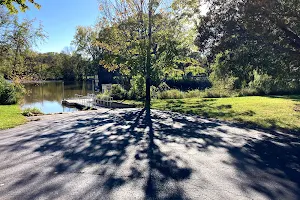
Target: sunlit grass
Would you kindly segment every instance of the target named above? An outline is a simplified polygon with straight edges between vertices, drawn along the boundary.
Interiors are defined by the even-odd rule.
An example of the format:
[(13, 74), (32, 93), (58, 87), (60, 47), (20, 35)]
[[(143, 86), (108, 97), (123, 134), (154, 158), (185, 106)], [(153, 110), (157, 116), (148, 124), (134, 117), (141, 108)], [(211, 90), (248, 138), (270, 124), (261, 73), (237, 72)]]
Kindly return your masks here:
[[(293, 95), (295, 96), (281, 96), (259, 97), (243, 97), (221, 98), (196, 98), (180, 99), (158, 100), (152, 100), (152, 109), (167, 110), (181, 113), (194, 114), (205, 117), (225, 120), (229, 121), (242, 122), (250, 126), (255, 126), (263, 128), (282, 129), (300, 131), (300, 96)], [(143, 102), (127, 101), (125, 102), (129, 104), (136, 104), (139, 108), (143, 106)]]
[(26, 122), (26, 118), (20, 113), (22, 112), (19, 106), (20, 105), (0, 105), (0, 130), (11, 128), (25, 123)]
[(295, 108), (300, 106), (300, 96), (291, 96), (277, 97), (245, 97), (223, 98), (213, 99), (215, 98), (196, 98), (177, 100), (154, 100), (152, 103), (152, 108), (163, 110), (169, 110), (183, 113), (194, 114), (206, 117), (232, 121), (245, 122), (251, 125), (256, 125), (265, 128), (273, 128), (295, 130), (300, 130), (300, 112)]

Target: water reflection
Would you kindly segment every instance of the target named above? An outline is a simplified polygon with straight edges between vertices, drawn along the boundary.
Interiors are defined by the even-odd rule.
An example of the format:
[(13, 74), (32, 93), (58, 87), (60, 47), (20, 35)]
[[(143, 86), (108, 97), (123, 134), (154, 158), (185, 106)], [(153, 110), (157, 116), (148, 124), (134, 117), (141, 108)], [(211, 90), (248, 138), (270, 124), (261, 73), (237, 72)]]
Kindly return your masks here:
[(92, 83), (88, 82), (66, 82), (54, 81), (56, 82), (33, 83), (24, 84), (28, 94), (24, 98), (23, 108), (34, 107), (39, 108), (42, 112), (46, 114), (51, 113), (68, 112), (72, 112), (78, 110), (75, 108), (69, 108), (62, 105), (61, 102), (64, 98), (70, 98), (75, 96), (75, 94), (85, 95), (92, 92)]

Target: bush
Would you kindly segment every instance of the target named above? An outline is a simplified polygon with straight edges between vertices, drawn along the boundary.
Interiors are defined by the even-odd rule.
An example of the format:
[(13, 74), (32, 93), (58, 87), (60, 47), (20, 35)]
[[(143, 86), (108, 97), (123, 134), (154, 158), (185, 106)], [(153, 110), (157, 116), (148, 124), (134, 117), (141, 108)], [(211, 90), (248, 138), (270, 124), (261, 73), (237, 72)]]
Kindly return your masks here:
[(115, 100), (123, 100), (127, 98), (127, 92), (121, 85), (115, 84), (117, 85), (113, 85), (111, 90), (110, 92), (110, 96)]
[(272, 77), (266, 74), (260, 74), (256, 71), (255, 70), (253, 74), (254, 78), (253, 81), (250, 82), (249, 85), (251, 89), (255, 89), (258, 93), (262, 94), (266, 94), (267, 95), (271, 93), (273, 85)]
[(150, 89), (151, 98), (153, 99), (157, 99), (158, 98), (159, 90), (157, 87), (153, 86), (151, 86)]
[(158, 97), (160, 99), (180, 99), (184, 98), (184, 93), (182, 91), (175, 89), (171, 89), (173, 90), (162, 91), (164, 92), (159, 92)]
[(167, 83), (166, 82), (162, 82), (162, 83), (158, 85), (157, 90), (158, 88), (158, 91), (162, 92), (163, 91), (170, 90), (171, 89)]
[(198, 90), (192, 90), (185, 92), (185, 98), (195, 98), (203, 96), (203, 93), (205, 92)]
[(217, 98), (228, 97), (233, 96), (233, 92), (232, 91), (220, 88), (209, 88), (211, 89), (206, 89), (203, 94), (202, 97), (205, 98)]
[(111, 94), (107, 92), (103, 93), (101, 93), (97, 95), (97, 98), (100, 99), (108, 99), (112, 96), (109, 95)]
[(205, 90), (201, 96), (205, 98), (220, 98), (225, 97), (238, 96), (238, 94), (235, 90), (235, 89), (237, 86), (238, 79), (237, 77), (229, 76), (225, 76), (221, 79), (214, 73), (213, 72), (210, 76), (210, 80), (211, 80), (213, 87)]
[(158, 92), (158, 98), (161, 99), (174, 99), (193, 98), (218, 98), (225, 97), (236, 96), (239, 94), (236, 92), (232, 91), (223, 89), (215, 88), (212, 88), (208, 89), (204, 90), (206, 91), (196, 90), (192, 90), (185, 92), (178, 90), (174, 89), (161, 92)]
[(25, 116), (30, 117), (31, 116), (42, 115), (43, 113), (37, 108), (27, 108), (22, 111), (22, 115)]
[(236, 89), (239, 81), (238, 81), (239, 79), (237, 77), (227, 76), (222, 77), (222, 79), (218, 78), (213, 74), (211, 74), (210, 79), (210, 80), (212, 83), (214, 89), (222, 90), (223, 89), (228, 90), (232, 90)]
[(238, 91), (238, 96), (255, 96), (259, 95), (259, 93), (256, 89), (250, 88), (242, 88), (242, 89)]
[(299, 94), (300, 92), (299, 82), (296, 81), (298, 80), (292, 79), (285, 79), (273, 78), (273, 77), (266, 74), (260, 74), (256, 71), (254, 71), (253, 75), (253, 79), (254, 80), (249, 83), (249, 88), (257, 91), (257, 94), (262, 95), (282, 95), (295, 94)]
[(18, 100), (20, 95), (19, 93), (21, 89), (21, 88), (14, 85), (15, 84), (10, 83), (7, 81), (1, 76), (0, 77), (0, 105), (7, 105), (16, 104)]
[(287, 79), (285, 80), (275, 79), (271, 78), (270, 82), (271, 82), (270, 90), (269, 94), (276, 95), (287, 95), (296, 94), (300, 94), (300, 84), (296, 82), (298, 81), (296, 80)]
[(130, 82), (131, 84), (131, 88), (128, 94), (129, 99), (137, 100), (141, 100), (145, 98), (145, 90), (146, 92), (145, 83), (145, 78), (143, 76), (139, 75), (133, 77)]

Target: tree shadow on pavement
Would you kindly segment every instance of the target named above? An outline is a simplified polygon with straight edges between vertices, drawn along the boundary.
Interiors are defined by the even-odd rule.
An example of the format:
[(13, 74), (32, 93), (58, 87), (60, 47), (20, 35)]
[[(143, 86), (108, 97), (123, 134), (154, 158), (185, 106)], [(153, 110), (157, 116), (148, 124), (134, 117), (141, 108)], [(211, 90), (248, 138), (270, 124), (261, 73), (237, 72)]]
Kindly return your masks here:
[[(192, 169), (187, 167), (179, 167), (176, 160), (168, 158), (167, 154), (162, 152), (157, 144), (155, 144), (154, 139), (156, 137), (154, 133), (150, 109), (146, 109), (145, 124), (148, 129), (148, 146), (147, 150), (149, 167), (149, 171), (147, 181), (145, 188), (146, 199), (183, 199), (184, 195), (183, 191), (179, 187), (175, 188), (169, 188), (170, 194), (166, 195), (166, 191), (159, 191), (163, 189), (162, 188), (166, 187), (166, 182), (170, 179), (177, 181), (188, 179), (192, 173)], [(160, 196), (161, 192), (165, 196)]]
[(247, 181), (240, 185), (245, 191), (252, 189), (264, 195), (269, 199), (300, 199), (300, 141), (299, 134), (285, 133), (271, 131), (267, 134), (263, 134), (260, 139), (252, 140), (254, 139), (247, 139), (245, 144), (241, 147), (232, 147), (227, 150), (234, 159), (229, 165), (234, 165), (236, 169), (240, 172), (241, 177), (247, 178)]
[[(207, 120), (194, 116), (168, 112), (131, 109), (133, 110), (113, 111), (103, 114), (96, 114), (92, 116), (56, 121), (44, 127), (40, 127), (37, 134), (32, 134), (10, 144), (0, 147), (0, 151), (16, 153), (22, 155), (15, 159), (12, 164), (7, 163), (6, 168), (13, 167), (25, 162), (34, 161), (37, 169), (32, 173), (26, 172), (22, 180), (11, 186), (8, 190), (12, 191), (26, 186), (33, 188), (32, 193), (20, 193), (19, 197), (23, 199), (33, 199), (53, 195), (54, 190), (59, 196), (62, 188), (68, 184), (69, 180), (52, 181), (56, 184), (52, 184), (47, 181), (59, 175), (81, 174), (98, 175), (97, 181), (89, 188), (76, 195), (78, 199), (97, 193), (96, 199), (119, 191), (124, 192), (123, 188), (132, 187), (141, 192), (137, 199), (191, 199), (184, 186), (190, 179), (200, 178), (195, 182), (199, 188), (206, 186), (204, 181), (200, 180), (201, 174), (198, 169), (210, 166), (197, 160), (200, 154), (203, 158), (211, 156), (217, 151), (224, 151), (231, 159), (224, 159), (220, 169), (215, 169), (215, 175), (226, 166), (235, 169), (238, 181), (232, 179), (230, 183), (239, 187), (242, 193), (250, 194), (254, 192), (270, 199), (300, 199), (300, 140), (299, 135), (283, 133), (273, 131), (261, 132), (223, 123), (221, 121)], [(38, 169), (45, 170), (37, 166), (48, 166), (45, 178), (39, 179)], [(35, 153), (39, 156), (26, 160), (25, 152)], [(44, 156), (53, 156), (46, 162), (37, 158)], [(193, 159), (186, 153), (190, 151), (196, 152)], [(91, 188), (97, 188), (96, 192)]]

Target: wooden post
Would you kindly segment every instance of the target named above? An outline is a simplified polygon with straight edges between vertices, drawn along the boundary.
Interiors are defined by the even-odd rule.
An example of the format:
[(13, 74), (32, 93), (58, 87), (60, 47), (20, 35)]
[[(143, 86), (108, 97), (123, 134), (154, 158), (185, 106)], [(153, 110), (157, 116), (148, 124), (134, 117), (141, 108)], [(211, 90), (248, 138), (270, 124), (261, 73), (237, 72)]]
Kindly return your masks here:
[(62, 85), (63, 95), (63, 100), (65, 100), (64, 93), (64, 81), (62, 81)]

